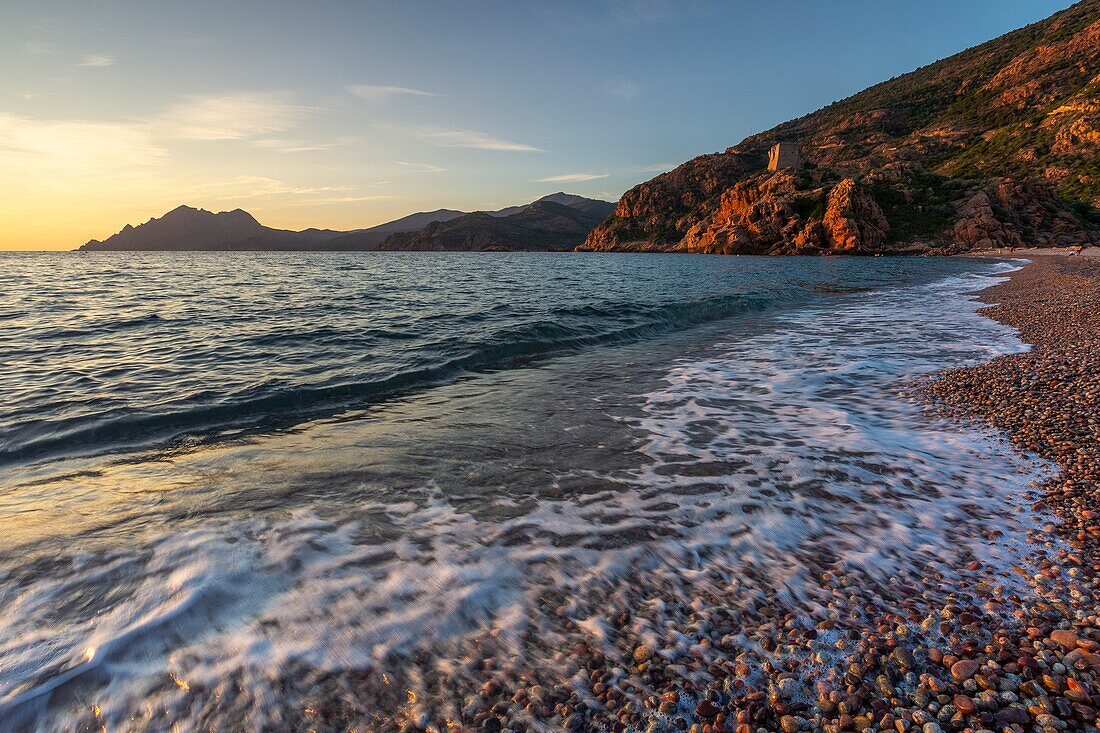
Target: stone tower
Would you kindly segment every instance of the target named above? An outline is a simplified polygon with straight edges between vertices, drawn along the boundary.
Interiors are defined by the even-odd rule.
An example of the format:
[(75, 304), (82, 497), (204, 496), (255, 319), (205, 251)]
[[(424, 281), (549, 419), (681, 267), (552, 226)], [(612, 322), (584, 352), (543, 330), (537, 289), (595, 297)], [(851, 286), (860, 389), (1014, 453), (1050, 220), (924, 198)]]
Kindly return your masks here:
[(801, 168), (801, 159), (798, 144), (794, 142), (779, 142), (770, 149), (768, 157), (768, 171), (776, 171), (780, 169), (789, 168), (797, 170)]

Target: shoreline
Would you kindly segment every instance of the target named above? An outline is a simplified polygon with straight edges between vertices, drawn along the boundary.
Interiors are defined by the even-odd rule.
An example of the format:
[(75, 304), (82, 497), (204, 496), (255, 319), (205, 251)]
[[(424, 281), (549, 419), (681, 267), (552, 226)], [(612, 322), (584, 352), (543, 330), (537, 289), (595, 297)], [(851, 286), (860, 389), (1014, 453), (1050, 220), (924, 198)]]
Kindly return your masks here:
[(973, 251), (960, 253), (955, 256), (968, 257), (989, 257), (1011, 259), (1026, 259), (1035, 256), (1045, 257), (1049, 256), (1062, 257), (1071, 257), (1100, 258), (1100, 247), (1088, 246), (1078, 251), (1071, 247), (1052, 247), (1044, 248), (1034, 247), (1006, 249)]
[(980, 292), (979, 300), (987, 304), (978, 313), (1014, 329), (1031, 348), (1027, 352), (1002, 356), (975, 366), (945, 370), (928, 385), (927, 394), (933, 404), (955, 418), (991, 425), (1019, 451), (1046, 459), (1056, 467), (1055, 474), (1039, 487), (1040, 497), (1030, 509), (1050, 512), (1058, 521), (1036, 528), (1032, 542), (1048, 547), (1054, 560), (1030, 581), (1045, 603), (1033, 609), (1022, 606), (1014, 611), (1022, 630), (1002, 638), (997, 656), (987, 655), (981, 663), (995, 667), (997, 658), (1018, 656), (1017, 666), (1031, 672), (1027, 691), (1033, 694), (1002, 707), (1018, 726), (1034, 725), (1036, 730), (1096, 730), (1097, 712), (1092, 694), (1100, 693), (1100, 622), (1097, 605), (1100, 589), (1100, 411), (1100, 250), (1087, 248), (1078, 256), (1067, 258), (1068, 251), (1018, 250), (1006, 256), (1030, 259), (1026, 265), (1010, 274), (1009, 278)]

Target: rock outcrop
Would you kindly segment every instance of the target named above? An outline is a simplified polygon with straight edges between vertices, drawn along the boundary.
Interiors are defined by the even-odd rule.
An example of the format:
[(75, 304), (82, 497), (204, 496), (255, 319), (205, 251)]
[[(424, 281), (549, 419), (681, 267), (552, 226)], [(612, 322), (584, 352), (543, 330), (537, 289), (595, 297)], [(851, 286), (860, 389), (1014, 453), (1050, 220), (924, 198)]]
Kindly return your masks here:
[(823, 222), (827, 250), (848, 253), (863, 253), (880, 251), (885, 246), (890, 227), (875, 199), (852, 179), (846, 178), (839, 183), (829, 192), (828, 205)]
[(889, 232), (889, 225), (873, 197), (853, 179), (844, 179), (832, 186), (813, 185), (811, 180), (797, 173), (786, 170), (740, 182), (723, 192), (716, 208), (690, 229), (675, 250), (694, 253), (771, 255), (782, 254), (861, 253), (878, 251), (883, 245)]
[(1000, 179), (974, 193), (961, 204), (959, 217), (952, 229), (953, 241), (959, 251), (979, 250), (1000, 247), (1036, 246), (1047, 247), (1100, 244), (1100, 231), (1087, 229), (1078, 217), (1066, 209), (1051, 185), (1032, 182), (1016, 182), (1009, 179)]
[(612, 215), (590, 233), (585, 241), (585, 248), (594, 250), (613, 249), (667, 249), (679, 242), (687, 231), (698, 221), (704, 218), (715, 197), (743, 178), (754, 166), (736, 154), (720, 153), (701, 156), (628, 191), (621, 197)]
[(739, 182), (722, 193), (717, 206), (706, 218), (694, 224), (687, 233), (678, 249), (689, 252), (732, 254), (767, 254), (787, 241), (791, 241), (803, 229), (803, 221), (794, 208), (794, 198), (797, 191), (796, 174), (789, 171), (781, 171), (774, 174)]
[(963, 250), (978, 250), (989, 249), (999, 246), (1022, 246), (1022, 240), (1017, 234), (1006, 229), (995, 215), (989, 195), (985, 190), (980, 190), (967, 200), (961, 209), (960, 217), (954, 224), (953, 235), (956, 245)]
[[(582, 248), (594, 250), (645, 250), (726, 253), (885, 253), (962, 250), (1023, 245), (1054, 246), (1095, 243), (1100, 224), (1100, 4), (1100, 0), (1085, 0), (1047, 19), (866, 90), (816, 112), (746, 139), (722, 153), (700, 156), (625, 193), (612, 216), (592, 231)], [(766, 178), (767, 150), (779, 141), (799, 141), (806, 170), (789, 177)]]

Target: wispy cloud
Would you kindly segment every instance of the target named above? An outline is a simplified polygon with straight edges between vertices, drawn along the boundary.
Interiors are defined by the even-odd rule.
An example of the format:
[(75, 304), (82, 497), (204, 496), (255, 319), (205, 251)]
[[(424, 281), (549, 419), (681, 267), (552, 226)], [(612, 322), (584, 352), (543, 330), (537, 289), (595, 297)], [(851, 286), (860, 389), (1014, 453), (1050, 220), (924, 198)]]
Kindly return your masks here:
[(370, 102), (381, 102), (397, 96), (409, 96), (432, 97), (440, 96), (439, 94), (408, 87), (379, 85), (351, 85), (344, 88), (351, 94)]
[(189, 191), (210, 196), (214, 200), (224, 201), (264, 197), (285, 196), (315, 196), (324, 194), (356, 192), (356, 188), (348, 186), (302, 186), (289, 184), (277, 179), (263, 176), (243, 175), (232, 179), (201, 184), (191, 187)]
[(542, 183), (577, 183), (607, 178), (610, 175), (606, 173), (600, 174), (579, 172), (577, 173), (571, 173), (553, 176), (537, 179), (533, 182)]
[(677, 16), (676, 5), (668, 0), (609, 0), (609, 13), (616, 22), (627, 26), (661, 23), (669, 21)]
[(296, 153), (328, 150), (346, 145), (345, 141), (322, 143), (291, 139), (269, 138), (253, 140), (255, 146), (284, 153)]
[(392, 199), (395, 196), (380, 194), (378, 195), (348, 196), (344, 197), (334, 197), (304, 200), (293, 202), (289, 205), (298, 206), (316, 206), (363, 202)]
[(185, 192), (191, 196), (213, 202), (231, 202), (245, 200), (260, 200), (271, 199), (277, 201), (279, 206), (291, 206), (295, 207), (333, 205), (391, 199), (394, 195), (362, 193), (361, 187), (345, 186), (306, 186), (290, 184), (281, 180), (264, 176), (245, 175), (230, 179), (192, 186)]
[(99, 185), (144, 179), (153, 168), (168, 160), (168, 151), (156, 142), (144, 123), (124, 123), (81, 120), (39, 120), (0, 113), (0, 168), (15, 177), (23, 176), (45, 186), (64, 186), (76, 182), (94, 181)]
[(477, 131), (462, 129), (410, 128), (401, 128), (427, 143), (439, 147), (466, 148), (515, 152), (543, 152), (540, 148), (530, 145), (511, 141), (493, 136), (489, 134)]
[(675, 168), (680, 164), (677, 163), (659, 163), (651, 165), (634, 167), (635, 172), (646, 173), (660, 173), (669, 171)]
[[(278, 137), (259, 137), (297, 126), (313, 110), (277, 93), (249, 93), (186, 97), (153, 118), (143, 120), (103, 121), (76, 119), (37, 119), (0, 112), (0, 169), (32, 186), (55, 192), (72, 191), (93, 186), (100, 192), (150, 188), (160, 184), (164, 166), (170, 159), (173, 140), (248, 140), (250, 144), (282, 152), (297, 152), (334, 147), (348, 140), (317, 143)], [(235, 182), (236, 189), (223, 189), (223, 196), (235, 198), (262, 196), (316, 196), (322, 194), (355, 194), (358, 190), (345, 187), (310, 188), (290, 186), (270, 179)]]
[(115, 60), (110, 56), (98, 54), (84, 56), (76, 65), (79, 67), (106, 67), (115, 65)]
[(58, 48), (55, 44), (43, 41), (27, 41), (22, 45), (23, 52), (29, 55), (40, 56), (46, 56), (58, 54)]
[(425, 163), (414, 163), (402, 161), (396, 161), (396, 163), (412, 172), (435, 173), (444, 172), (448, 169), (445, 168)]
[(171, 35), (162, 39), (167, 44), (187, 48), (198, 48), (210, 44), (212, 40), (209, 36), (187, 35), (179, 36)]
[(270, 92), (245, 92), (227, 94), (189, 96), (169, 108), (157, 121), (158, 132), (167, 137), (201, 140), (236, 140), (282, 132), (297, 127), (314, 109), (294, 102), (285, 94)]

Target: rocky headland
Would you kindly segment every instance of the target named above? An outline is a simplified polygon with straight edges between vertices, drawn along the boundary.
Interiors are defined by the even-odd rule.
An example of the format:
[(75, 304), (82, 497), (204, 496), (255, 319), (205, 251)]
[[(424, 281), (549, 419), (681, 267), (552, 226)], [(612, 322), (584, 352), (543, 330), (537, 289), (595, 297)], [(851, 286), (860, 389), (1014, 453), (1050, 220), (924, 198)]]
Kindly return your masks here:
[[(1047, 247), (1100, 244), (1100, 0), (1086, 0), (1047, 19), (866, 90), (806, 116), (751, 137), (721, 153), (702, 155), (625, 193), (611, 217), (592, 231), (580, 249), (599, 251), (661, 251), (729, 254), (861, 254), (950, 253), (1026, 245)], [(799, 144), (803, 163), (796, 169), (768, 170), (768, 150), (779, 141)]]

